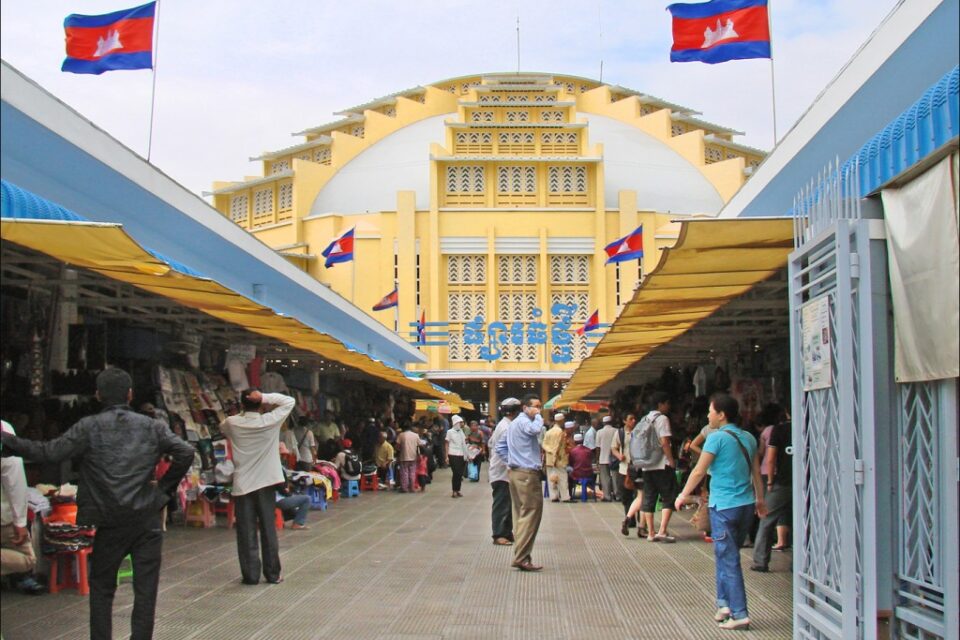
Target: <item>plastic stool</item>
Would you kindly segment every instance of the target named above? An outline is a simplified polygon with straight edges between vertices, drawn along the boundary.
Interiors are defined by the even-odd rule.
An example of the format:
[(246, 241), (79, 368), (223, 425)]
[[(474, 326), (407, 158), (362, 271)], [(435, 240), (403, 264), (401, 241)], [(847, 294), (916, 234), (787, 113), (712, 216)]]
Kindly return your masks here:
[(343, 481), (346, 484), (342, 484), (340, 492), (342, 497), (348, 498), (358, 496), (360, 495), (359, 481), (351, 479)]
[(210, 528), (214, 527), (216, 523), (214, 509), (210, 502), (199, 496), (197, 499), (187, 503), (187, 507), (185, 511), (185, 525), (197, 524), (203, 528)]
[[(89, 595), (88, 572), (88, 559), (93, 547), (85, 547), (74, 551), (60, 551), (53, 554), (50, 558), (49, 589), (50, 593), (57, 594), (61, 589), (72, 588), (77, 589), (79, 595)], [(62, 572), (60, 570), (63, 563), (67, 564)], [(74, 568), (78, 577), (74, 578)]]
[(365, 474), (361, 476), (359, 487), (359, 491), (378, 491), (379, 485), (379, 479), (377, 473)]
[(123, 578), (128, 578), (133, 579), (134, 574), (131, 555), (128, 554), (122, 561), (117, 574), (117, 585), (119, 586)]
[[(588, 494), (587, 491), (588, 487), (595, 487), (595, 482), (591, 479), (583, 478), (578, 480), (579, 485), (581, 494), (581, 502), (587, 502), (588, 498)], [(594, 492), (594, 501), (597, 502), (596, 494)]]
[(278, 531), (282, 530), (284, 527), (284, 519), (282, 510), (278, 506), (275, 510), (275, 526)]
[(234, 500), (231, 496), (227, 502), (223, 502), (219, 500), (213, 504), (214, 518), (218, 515), (224, 515), (226, 518), (226, 526), (230, 528), (234, 527), (236, 521)]
[(310, 506), (311, 510), (317, 510), (326, 511), (327, 506), (326, 499), (326, 492), (324, 488), (316, 486), (309, 486), (306, 490), (306, 494), (310, 499)]

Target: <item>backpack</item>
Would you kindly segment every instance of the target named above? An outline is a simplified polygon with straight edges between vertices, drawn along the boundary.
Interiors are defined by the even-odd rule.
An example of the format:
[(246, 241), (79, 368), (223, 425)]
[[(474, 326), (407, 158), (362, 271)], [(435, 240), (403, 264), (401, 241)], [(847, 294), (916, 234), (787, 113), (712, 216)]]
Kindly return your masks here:
[(657, 433), (655, 422), (662, 414), (656, 411), (652, 411), (643, 417), (633, 433), (630, 442), (631, 467), (634, 471), (658, 465), (662, 460), (664, 455), (660, 438)]
[(345, 456), (343, 466), (344, 474), (351, 476), (357, 476), (361, 475), (363, 470), (361, 461), (358, 455), (350, 450), (344, 450)]

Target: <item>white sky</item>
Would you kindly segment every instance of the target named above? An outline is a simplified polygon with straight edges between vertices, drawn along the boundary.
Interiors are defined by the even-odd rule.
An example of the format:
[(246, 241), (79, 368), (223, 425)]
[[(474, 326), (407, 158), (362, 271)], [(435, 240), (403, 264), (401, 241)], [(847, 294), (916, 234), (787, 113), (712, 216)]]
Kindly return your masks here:
[[(458, 76), (517, 70), (516, 19), (521, 18), (521, 69), (598, 78), (602, 57), (604, 82), (636, 89), (702, 112), (702, 119), (746, 132), (737, 141), (769, 150), (773, 139), (770, 93), (770, 66), (767, 60), (735, 61), (718, 65), (669, 63), (671, 36), (667, 0), (499, 0), (315, 1), (162, 0), (160, 10), (153, 164), (196, 193), (209, 189), (213, 180), (236, 180), (261, 173), (247, 158), (303, 141), (289, 133), (335, 120), (335, 112), (400, 90)], [(151, 88), (150, 71), (119, 71), (93, 76), (59, 72), (64, 54), (62, 22), (68, 13), (100, 14), (138, 5), (140, 0), (7, 1), (0, 2), (0, 56), (142, 156), (146, 156)], [(895, 5), (898, 0), (771, 0), (779, 133), (781, 138)]]

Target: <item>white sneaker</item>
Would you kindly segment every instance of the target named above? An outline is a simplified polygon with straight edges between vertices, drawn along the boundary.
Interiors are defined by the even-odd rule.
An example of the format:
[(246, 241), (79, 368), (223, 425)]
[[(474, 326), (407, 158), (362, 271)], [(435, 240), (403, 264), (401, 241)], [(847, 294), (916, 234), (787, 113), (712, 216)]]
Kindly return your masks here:
[(732, 613), (730, 607), (719, 607), (714, 616), (714, 620), (718, 622), (723, 622), (730, 618)]
[(750, 620), (748, 616), (740, 619), (735, 619), (731, 617), (726, 620), (726, 621), (719, 623), (718, 628), (726, 630), (749, 630)]

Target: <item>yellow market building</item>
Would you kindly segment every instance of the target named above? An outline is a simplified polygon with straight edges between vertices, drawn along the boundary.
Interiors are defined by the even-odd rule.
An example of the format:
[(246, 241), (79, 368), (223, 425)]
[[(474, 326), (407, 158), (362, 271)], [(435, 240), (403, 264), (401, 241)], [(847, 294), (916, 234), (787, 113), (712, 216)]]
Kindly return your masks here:
[[(430, 360), (416, 370), (485, 408), (508, 396), (536, 389), (545, 399), (556, 394), (632, 295), (647, 270), (656, 266), (661, 251), (675, 243), (680, 219), (715, 215), (761, 162), (764, 152), (734, 142), (739, 132), (698, 119), (695, 111), (639, 92), (578, 77), (536, 73), (501, 73), (452, 79), (410, 89), (340, 112), (341, 120), (293, 134), (305, 138), (301, 144), (259, 155), (263, 176), (213, 185), (214, 207), (299, 267), (422, 348)], [(644, 259), (606, 266), (605, 246), (642, 226)], [(321, 253), (336, 237), (355, 228), (354, 260), (326, 268)], [(399, 306), (375, 312), (370, 309), (397, 286)], [(602, 327), (582, 335), (576, 332), (596, 309)], [(417, 323), (422, 316), (427, 321), (421, 338)]]

